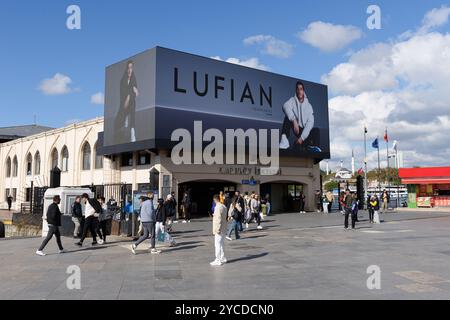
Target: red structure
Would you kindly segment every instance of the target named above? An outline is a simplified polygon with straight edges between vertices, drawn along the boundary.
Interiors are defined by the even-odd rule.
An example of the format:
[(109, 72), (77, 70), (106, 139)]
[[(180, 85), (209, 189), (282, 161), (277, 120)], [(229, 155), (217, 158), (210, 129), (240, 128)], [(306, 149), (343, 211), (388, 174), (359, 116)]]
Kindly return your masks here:
[(399, 176), (402, 180), (402, 183), (408, 185), (408, 207), (419, 207), (450, 206), (450, 167), (430, 167), (426, 168), (399, 168)]

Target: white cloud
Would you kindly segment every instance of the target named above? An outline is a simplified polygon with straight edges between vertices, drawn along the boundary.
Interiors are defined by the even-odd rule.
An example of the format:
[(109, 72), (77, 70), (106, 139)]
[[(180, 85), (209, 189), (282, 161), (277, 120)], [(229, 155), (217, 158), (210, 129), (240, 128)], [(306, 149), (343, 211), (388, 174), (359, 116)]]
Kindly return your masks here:
[(262, 53), (281, 58), (287, 58), (291, 56), (293, 51), (293, 46), (286, 42), (278, 39), (270, 35), (254, 35), (256, 36), (251, 36), (244, 39), (243, 42), (246, 45), (262, 45), (263, 49), (262, 48)]
[(369, 168), (377, 167), (377, 151), (371, 147), (371, 143), (378, 135), (380, 139), (380, 154), (382, 167), (386, 166), (386, 151), (383, 136), (386, 126), (391, 140), (399, 140), (399, 150), (403, 151), (403, 159), (406, 166), (422, 166), (447, 165), (450, 154), (450, 147), (447, 136), (450, 131), (450, 93), (448, 86), (450, 79), (450, 34), (433, 33), (416, 34), (407, 39), (399, 39), (393, 42), (375, 44), (350, 55), (347, 62), (338, 65), (321, 78), (329, 85), (330, 90), (338, 95), (330, 99), (330, 131), (332, 160), (329, 165), (337, 166), (342, 159), (346, 164), (350, 161), (352, 146), (358, 150), (357, 168), (363, 165), (363, 152), (362, 145), (364, 123), (368, 128), (368, 152)]
[(225, 60), (223, 59), (219, 56), (213, 56), (212, 59), (223, 61), (244, 66), (262, 70), (266, 70), (264, 71), (270, 70), (269, 67), (259, 63), (259, 59), (254, 57), (245, 60), (241, 60), (237, 58), (232, 57)]
[(325, 52), (331, 52), (339, 50), (347, 46), (352, 42), (362, 37), (362, 31), (357, 27), (349, 25), (336, 25), (320, 21), (309, 23), (307, 29), (298, 33), (298, 38), (308, 44)]
[(52, 78), (47, 78), (42, 80), (38, 88), (41, 91), (46, 95), (61, 95), (69, 93), (75, 90), (70, 87), (70, 85), (72, 82), (71, 78), (65, 75), (60, 73), (56, 73)]
[(446, 24), (448, 21), (450, 13), (450, 8), (445, 5), (444, 5), (440, 7), (442, 8), (435, 8), (426, 13), (426, 14), (422, 21), (422, 25), (420, 29), (419, 28), (419, 32), (424, 33), (441, 26)]
[(103, 105), (104, 103), (104, 96), (102, 92), (97, 92), (91, 96), (90, 102), (93, 104)]

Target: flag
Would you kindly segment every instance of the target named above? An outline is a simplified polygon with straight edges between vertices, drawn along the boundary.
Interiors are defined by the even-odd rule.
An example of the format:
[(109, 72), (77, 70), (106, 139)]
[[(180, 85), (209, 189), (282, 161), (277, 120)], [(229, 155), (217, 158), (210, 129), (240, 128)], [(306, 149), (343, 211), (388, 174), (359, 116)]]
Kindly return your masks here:
[(362, 175), (364, 172), (362, 168), (359, 168), (357, 172), (359, 174), (357, 175)]
[(373, 148), (378, 149), (379, 148), (378, 139), (377, 137), (373, 142), (372, 145)]
[(384, 136), (384, 139), (387, 143), (388, 141), (388, 137), (387, 128), (386, 128)]
[(397, 140), (394, 140), (392, 148), (396, 153), (397, 150), (397, 142), (398, 144)]

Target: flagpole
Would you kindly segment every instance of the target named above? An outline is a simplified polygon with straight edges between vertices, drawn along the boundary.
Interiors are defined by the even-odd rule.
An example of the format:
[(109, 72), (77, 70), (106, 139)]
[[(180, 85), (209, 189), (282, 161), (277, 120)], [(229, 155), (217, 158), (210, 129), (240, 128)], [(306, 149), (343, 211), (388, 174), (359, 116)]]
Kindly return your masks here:
[[(390, 198), (390, 175), (389, 154), (389, 149), (388, 151), (389, 145), (389, 140), (387, 132), (387, 126), (386, 129), (385, 136), (387, 155), (387, 170), (388, 188), (388, 194)], [(388, 209), (389, 207), (389, 202), (388, 204)]]
[(381, 190), (380, 171), (381, 171), (380, 166), (380, 157), (379, 142), (378, 142), (379, 140), (377, 136), (377, 143), (378, 141), (377, 145), (378, 161), (378, 192), (382, 191)]
[(367, 200), (368, 195), (367, 184), (368, 186), (367, 179), (367, 151), (366, 144), (367, 128), (368, 127), (364, 126), (364, 161), (365, 167), (364, 176), (365, 188), (364, 186), (365, 193), (364, 191), (365, 196), (363, 204), (364, 202), (365, 204), (365, 209), (369, 208), (368, 207)]

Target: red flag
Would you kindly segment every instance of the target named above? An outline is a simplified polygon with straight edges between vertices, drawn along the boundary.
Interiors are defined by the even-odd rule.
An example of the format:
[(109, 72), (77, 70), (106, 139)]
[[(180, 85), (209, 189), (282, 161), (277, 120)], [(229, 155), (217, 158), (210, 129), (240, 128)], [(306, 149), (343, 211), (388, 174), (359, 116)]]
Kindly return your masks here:
[(385, 130), (384, 139), (387, 143), (388, 141), (388, 136), (387, 129)]
[(357, 172), (359, 175), (362, 175), (364, 172), (362, 168), (359, 168)]

